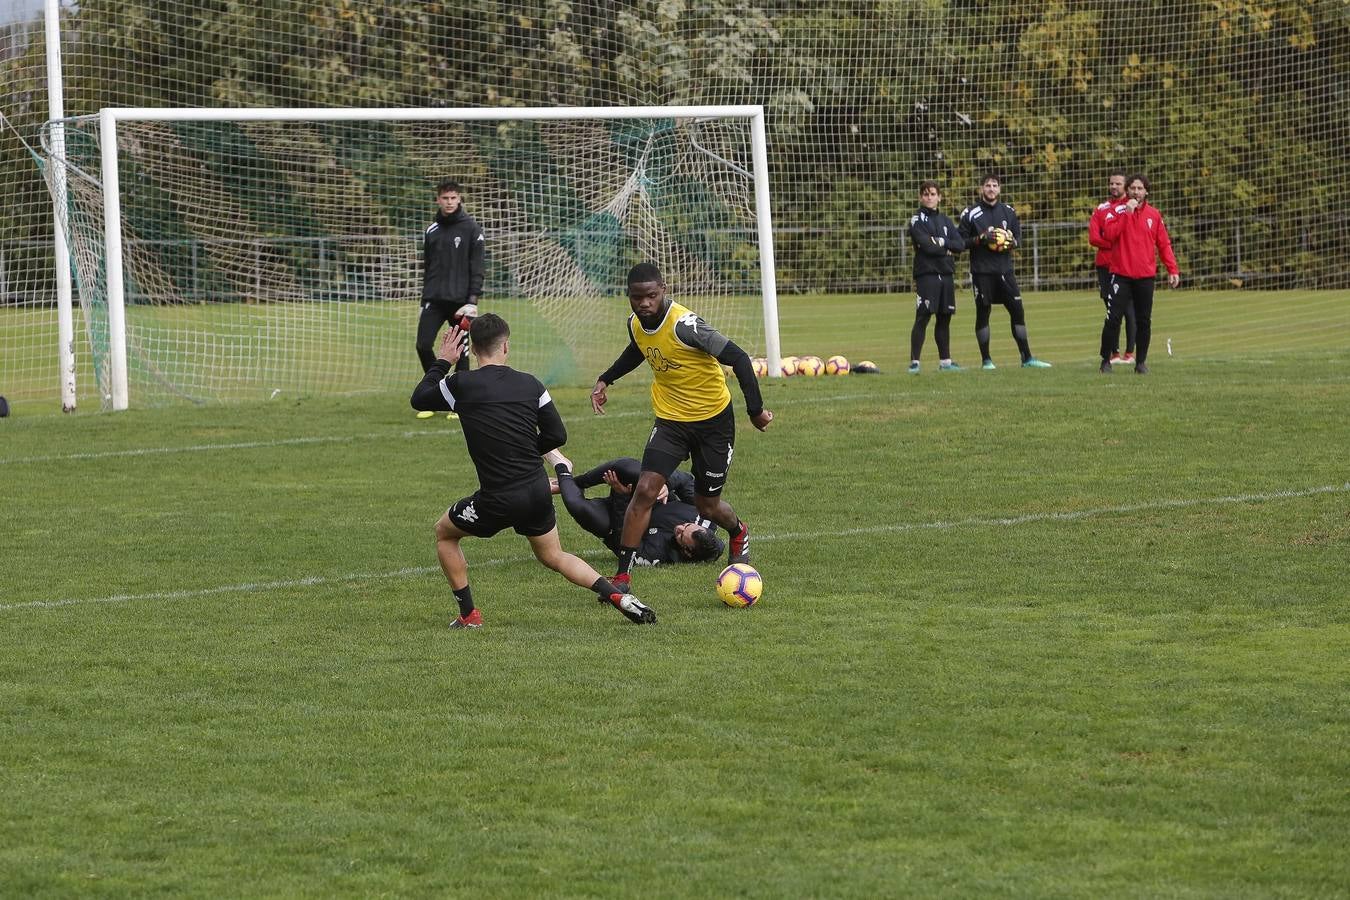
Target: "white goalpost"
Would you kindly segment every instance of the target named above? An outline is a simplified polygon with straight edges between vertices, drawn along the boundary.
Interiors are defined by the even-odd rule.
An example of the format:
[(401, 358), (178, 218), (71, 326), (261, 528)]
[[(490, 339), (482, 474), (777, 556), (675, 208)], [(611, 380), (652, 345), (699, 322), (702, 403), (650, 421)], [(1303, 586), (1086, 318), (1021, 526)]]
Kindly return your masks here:
[(675, 294), (749, 351), (776, 360), (780, 352), (764, 110), (758, 105), (716, 106), (500, 108), (105, 108), (96, 116), (64, 120), (65, 157), (50, 160), (70, 184), (66, 223), (105, 407), (186, 399), (203, 402), (292, 394), (348, 393), (408, 387), (419, 370), (412, 347), (420, 279), (420, 233), (432, 217), (435, 182), (449, 176), (464, 183), (467, 208), (488, 236), (489, 275), (482, 305), (527, 331), (521, 365), (556, 383), (587, 383), (622, 347), (622, 273), (634, 262), (650, 259), (660, 265)]

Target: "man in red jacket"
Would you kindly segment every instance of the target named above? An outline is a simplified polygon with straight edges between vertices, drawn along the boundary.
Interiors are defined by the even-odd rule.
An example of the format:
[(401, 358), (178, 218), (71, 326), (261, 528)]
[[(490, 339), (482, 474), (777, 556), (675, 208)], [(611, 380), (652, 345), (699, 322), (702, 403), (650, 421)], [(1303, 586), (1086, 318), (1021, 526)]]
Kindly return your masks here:
[[(1110, 310), (1109, 298), (1111, 277), (1110, 264), (1112, 244), (1106, 239), (1104, 228), (1107, 214), (1118, 207), (1123, 207), (1125, 203), (1125, 181), (1126, 173), (1122, 170), (1115, 170), (1108, 175), (1108, 198), (1096, 207), (1089, 221), (1089, 243), (1098, 250), (1094, 261), (1098, 278), (1099, 294), (1108, 315)], [(1114, 344), (1109, 361), (1131, 363), (1135, 361), (1136, 323), (1133, 306), (1124, 310), (1124, 318), (1126, 337), (1126, 351), (1124, 355), (1119, 354), (1119, 343)]]
[(1121, 319), (1127, 308), (1133, 308), (1137, 322), (1136, 373), (1143, 375), (1149, 372), (1146, 362), (1151, 335), (1151, 317), (1158, 256), (1162, 259), (1168, 273), (1168, 282), (1171, 287), (1179, 286), (1180, 276), (1167, 230), (1159, 211), (1147, 202), (1149, 182), (1143, 174), (1133, 174), (1126, 179), (1127, 203), (1106, 212), (1103, 234), (1112, 247), (1110, 267), (1112, 275), (1107, 317), (1101, 337), (1101, 373), (1112, 372), (1110, 355), (1118, 340)]

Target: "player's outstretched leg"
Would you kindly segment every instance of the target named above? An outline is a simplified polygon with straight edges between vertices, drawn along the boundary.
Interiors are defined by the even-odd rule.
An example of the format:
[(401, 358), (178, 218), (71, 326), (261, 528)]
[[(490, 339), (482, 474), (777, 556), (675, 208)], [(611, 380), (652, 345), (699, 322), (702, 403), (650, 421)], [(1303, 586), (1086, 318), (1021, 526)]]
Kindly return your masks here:
[(636, 597), (599, 575), (594, 568), (578, 557), (562, 549), (556, 527), (546, 534), (528, 538), (537, 559), (547, 567), (560, 573), (572, 583), (595, 591), (600, 602), (610, 604), (631, 621), (638, 624), (655, 624), (657, 615)]
[(451, 623), (450, 628), (463, 629), (481, 628), (483, 622), (481, 613), (475, 606), (468, 581), (467, 564), (460, 545), (461, 540), (468, 535), (451, 522), (448, 512), (438, 520), (434, 529), (436, 540), (438, 562), (451, 588), (459, 609), (459, 614)]

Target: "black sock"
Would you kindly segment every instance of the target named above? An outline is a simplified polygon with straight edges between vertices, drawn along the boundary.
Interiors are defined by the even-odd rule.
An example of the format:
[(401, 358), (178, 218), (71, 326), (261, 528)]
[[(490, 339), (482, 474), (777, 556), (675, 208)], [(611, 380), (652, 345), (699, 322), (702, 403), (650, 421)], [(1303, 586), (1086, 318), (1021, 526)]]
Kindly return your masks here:
[(472, 598), (470, 588), (467, 584), (464, 588), (452, 590), (458, 603), (461, 617), (467, 617), (475, 608)]
[(600, 576), (592, 586), (592, 590), (598, 594), (603, 599), (608, 600), (611, 595), (616, 593), (620, 593), (608, 579)]
[(632, 567), (633, 561), (637, 551), (637, 547), (627, 547), (621, 546), (619, 554), (618, 572), (621, 574), (628, 573)]

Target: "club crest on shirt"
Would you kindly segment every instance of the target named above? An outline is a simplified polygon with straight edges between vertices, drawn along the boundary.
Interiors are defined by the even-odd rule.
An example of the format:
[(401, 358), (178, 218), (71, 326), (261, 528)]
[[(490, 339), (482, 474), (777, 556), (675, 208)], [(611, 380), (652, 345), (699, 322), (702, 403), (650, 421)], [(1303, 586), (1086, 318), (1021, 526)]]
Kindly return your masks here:
[(461, 245), (462, 237), (457, 234), (454, 238), (454, 245), (456, 249)]

